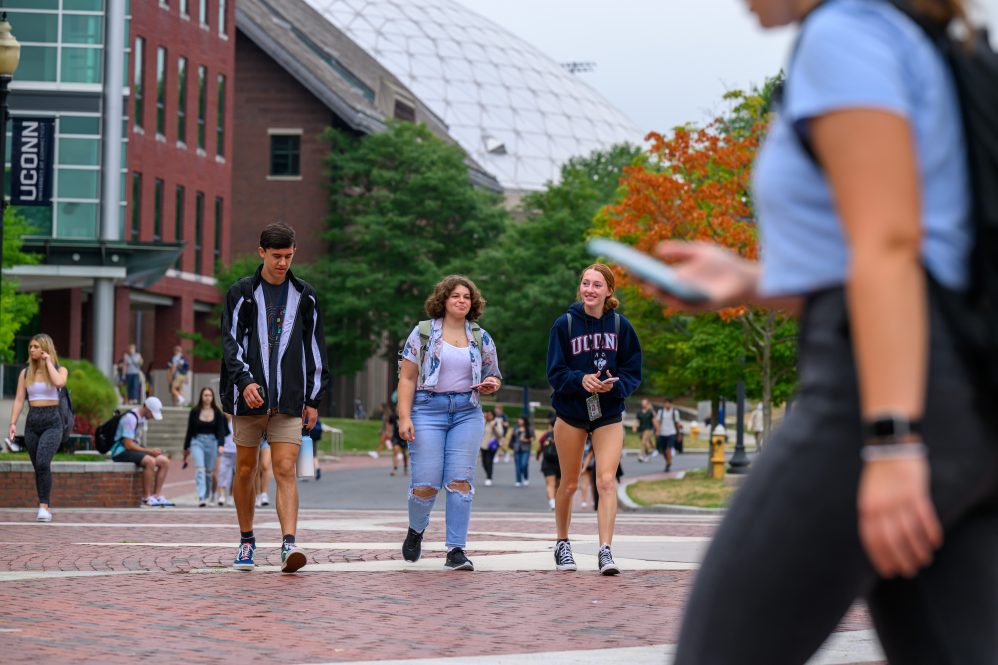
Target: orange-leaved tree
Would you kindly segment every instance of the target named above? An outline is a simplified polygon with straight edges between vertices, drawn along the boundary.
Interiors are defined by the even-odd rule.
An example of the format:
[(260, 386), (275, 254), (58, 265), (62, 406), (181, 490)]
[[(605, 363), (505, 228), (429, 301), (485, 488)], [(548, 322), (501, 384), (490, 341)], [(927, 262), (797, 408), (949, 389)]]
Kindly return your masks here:
[[(750, 95), (736, 90), (725, 97), (734, 104), (731, 112), (702, 127), (688, 126), (677, 128), (668, 136), (653, 132), (648, 135), (647, 159), (624, 170), (616, 202), (603, 208), (596, 221), (595, 234), (616, 238), (650, 252), (659, 241), (670, 239), (719, 243), (751, 261), (758, 259), (758, 236), (750, 194), (750, 182), (753, 163), (768, 124), (772, 93), (780, 78), (771, 79)], [(722, 321), (743, 326), (744, 353), (756, 361), (758, 381), (749, 381), (762, 397), (767, 432), (769, 428), (772, 402), (786, 399), (793, 381), (795, 325), (774, 312), (739, 307), (722, 312)], [(682, 367), (663, 370), (681, 378), (664, 384), (689, 386), (700, 397), (716, 398), (719, 392), (728, 392), (733, 374), (748, 379), (745, 368), (729, 368), (731, 353), (716, 353), (717, 361), (726, 365), (721, 372), (684, 359), (699, 375), (692, 378)], [(668, 365), (684, 357), (682, 338), (657, 346), (664, 352), (661, 361)], [(623, 272), (619, 276), (622, 286), (633, 284)], [(658, 309), (657, 316), (675, 316), (674, 312)], [(632, 296), (643, 298), (637, 290), (627, 289)], [(673, 326), (672, 331), (685, 329), (681, 326)], [(716, 377), (710, 381), (701, 380), (706, 376)]]

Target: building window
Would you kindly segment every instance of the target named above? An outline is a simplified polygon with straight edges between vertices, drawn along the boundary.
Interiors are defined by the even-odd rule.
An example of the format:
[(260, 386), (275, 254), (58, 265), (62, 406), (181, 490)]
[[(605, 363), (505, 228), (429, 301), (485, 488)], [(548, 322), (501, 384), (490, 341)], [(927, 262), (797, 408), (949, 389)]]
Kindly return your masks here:
[(189, 0), (179, 0), (179, 11), (182, 17), (189, 17)]
[(225, 95), (226, 77), (220, 73), (217, 78), (217, 118), (216, 155), (220, 157), (224, 157), (224, 143), (225, 137), (224, 133), (225, 119)]
[(215, 198), (215, 216), (214, 239), (214, 258), (216, 267), (221, 260), (221, 248), (223, 217), (223, 200), (220, 196)]
[(397, 99), (396, 98), (394, 105), (394, 112), (393, 114), (396, 119), (409, 122), (415, 122), (416, 117), (414, 106), (410, 104)]
[(199, 23), (203, 26), (208, 26), (208, 0), (199, 0)]
[(300, 176), (300, 146), (301, 134), (271, 134), (270, 176)]
[(204, 151), (205, 143), (205, 128), (206, 106), (206, 89), (207, 69), (204, 65), (198, 67), (198, 106), (197, 129), (197, 148)]
[(142, 175), (138, 172), (133, 172), (132, 177), (131, 241), (135, 241), (139, 240), (141, 223), (141, 203)]
[(187, 85), (186, 75), (187, 71), (187, 59), (181, 56), (178, 60), (177, 82), (178, 88), (177, 132), (177, 142), (186, 143), (186, 113), (187, 97), (186, 93)]
[(195, 205), (195, 213), (194, 262), (194, 272), (198, 274), (202, 274), (202, 244), (204, 213), (204, 192), (196, 192)]
[(134, 126), (141, 129), (144, 125), (144, 77), (143, 73), (144, 67), (144, 50), (145, 40), (141, 37), (137, 37), (135, 41), (135, 46), (133, 55), (134, 65), (134, 78), (132, 91), (135, 105), (134, 116)]
[(156, 128), (157, 134), (165, 136), (166, 113), (165, 106), (166, 84), (166, 61), (167, 53), (166, 49), (162, 47), (157, 47), (156, 70), (157, 91), (156, 104), (157, 113)]
[(153, 238), (154, 242), (160, 242), (162, 238), (163, 199), (164, 189), (164, 183), (162, 179), (156, 178), (154, 185), (154, 219)]
[(218, 34), (221, 36), (227, 36), (227, 0), (218, 0)]
[[(175, 242), (183, 242), (184, 230), (185, 202), (185, 188), (179, 185), (176, 187), (175, 200)], [(181, 270), (182, 253), (177, 259), (175, 266), (177, 270)]]

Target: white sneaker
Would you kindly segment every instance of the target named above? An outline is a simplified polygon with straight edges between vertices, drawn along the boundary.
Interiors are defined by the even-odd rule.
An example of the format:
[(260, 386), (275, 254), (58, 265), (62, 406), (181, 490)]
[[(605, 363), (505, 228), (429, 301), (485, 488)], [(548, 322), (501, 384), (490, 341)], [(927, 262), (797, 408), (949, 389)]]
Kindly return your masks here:
[(51, 512), (45, 508), (39, 507), (36, 519), (39, 522), (51, 522), (52, 518)]
[(159, 506), (166, 507), (170, 507), (175, 506), (175, 503), (166, 498), (164, 495), (157, 495), (156, 497)]
[(161, 505), (158, 498), (154, 495), (150, 495), (152, 496), (147, 497), (142, 500), (142, 505), (152, 507), (156, 507)]
[(217, 499), (217, 505), (220, 506), (224, 506), (226, 501), (226, 499), (223, 495), (219, 495)]
[(261, 504), (263, 506), (269, 506), (270, 503), (269, 498), (267, 492), (262, 492), (260, 496)]
[(516, 481), (514, 485), (516, 487), (521, 487), (522, 485), (522, 483), (518, 481)]
[(504, 458), (503, 462), (508, 464), (509, 463), (511, 462), (511, 456), (508, 454), (506, 454)]
[(523, 482), (523, 486), (529, 486), (529, 480), (525, 479)]
[(256, 499), (255, 500), (255, 507), (261, 507), (262, 505), (262, 498), (261, 500), (262, 495), (257, 495)]
[(588, 507), (586, 506), (588, 505), (586, 501), (582, 501), (581, 503), (581, 507), (584, 508)]
[(226, 505), (230, 507), (234, 507), (234, 498), (230, 495), (226, 500)]
[(484, 486), (492, 486), (492, 480), (490, 479), (486, 479), (484, 484), (486, 485)]
[(659, 451), (657, 450), (653, 450), (650, 455), (651, 459), (652, 458), (659, 456)]
[(379, 455), (377, 451), (371, 450), (372, 451), (368, 451), (368, 455), (372, 458), (374, 459), (378, 459)]
[(554, 510), (556, 506), (556, 503), (555, 499), (549, 499), (548, 504), (549, 502), (549, 509)]

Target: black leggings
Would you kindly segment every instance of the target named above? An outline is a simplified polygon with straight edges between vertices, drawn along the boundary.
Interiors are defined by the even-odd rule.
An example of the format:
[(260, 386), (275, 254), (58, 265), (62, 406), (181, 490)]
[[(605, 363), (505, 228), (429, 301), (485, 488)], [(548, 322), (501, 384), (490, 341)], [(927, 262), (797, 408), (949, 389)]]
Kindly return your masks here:
[(36, 487), (39, 503), (49, 504), (52, 483), (51, 460), (61, 445), (63, 428), (58, 406), (48, 406), (46, 407), (29, 407), (25, 429), (25, 441), (35, 472)]
[(481, 460), (483, 469), (485, 472), (487, 479), (491, 480), (493, 475), (494, 463), (494, 459), (498, 450), (485, 448), (481, 450)]
[(857, 499), (862, 439), (858, 394), (843, 293), (833, 289), (810, 298), (801, 324), (799, 382), (795, 406), (756, 462), (711, 543), (686, 608), (675, 665), (747, 664), (786, 665), (806, 662), (858, 597), (866, 600), (889, 662), (934, 665), (994, 665), (998, 647), (998, 441), (993, 424), (983, 419), (965, 369), (956, 358), (955, 345), (933, 305), (931, 317), (929, 376), (923, 428), (929, 451), (932, 499), (945, 531), (944, 543), (931, 565), (912, 579), (882, 580), (871, 567), (858, 536)]

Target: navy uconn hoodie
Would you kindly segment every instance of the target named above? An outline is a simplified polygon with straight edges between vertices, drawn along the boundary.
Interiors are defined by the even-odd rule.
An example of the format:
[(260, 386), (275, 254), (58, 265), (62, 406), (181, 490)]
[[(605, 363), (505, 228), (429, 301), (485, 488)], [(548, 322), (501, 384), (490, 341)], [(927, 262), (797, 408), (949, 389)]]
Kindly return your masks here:
[[(581, 385), (583, 375), (603, 370), (598, 377), (616, 376), (620, 378), (609, 392), (599, 394), (602, 418), (616, 416), (624, 411), (624, 399), (636, 390), (641, 381), (642, 354), (638, 338), (631, 324), (624, 316), (620, 315), (619, 337), (615, 330), (615, 310), (609, 310), (600, 319), (587, 315), (581, 302), (572, 304), (567, 313), (556, 320), (550, 332), (547, 359), (547, 378), (553, 389), (552, 406), (559, 415), (581, 422), (590, 422), (585, 401), (590, 394)], [(568, 317), (572, 318), (571, 339), (568, 328)]]

